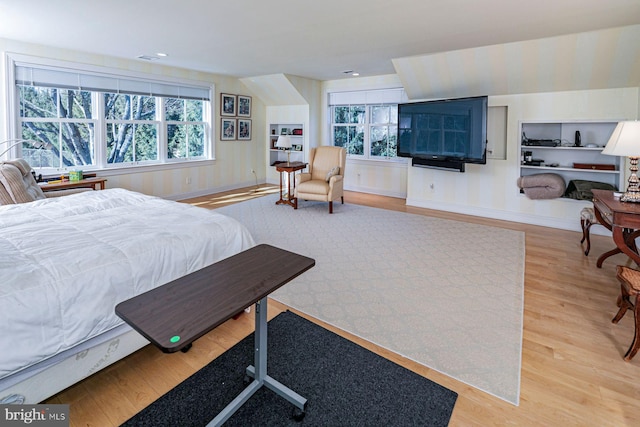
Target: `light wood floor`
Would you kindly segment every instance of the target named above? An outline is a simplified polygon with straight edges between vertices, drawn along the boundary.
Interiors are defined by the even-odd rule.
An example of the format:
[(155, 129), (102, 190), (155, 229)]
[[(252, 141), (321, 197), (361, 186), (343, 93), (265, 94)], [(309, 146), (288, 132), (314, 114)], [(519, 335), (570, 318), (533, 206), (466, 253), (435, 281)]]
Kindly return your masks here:
[[(584, 256), (580, 243), (581, 233), (407, 207), (401, 199), (346, 192), (345, 202), (466, 221), (524, 231), (526, 235), (526, 259), (521, 391), (520, 406), (515, 406), (432, 370), (329, 327), (324, 326), (432, 380), (457, 392), (459, 396), (451, 420), (451, 426), (640, 426), (640, 356), (628, 364), (621, 359), (633, 337), (633, 315), (629, 312), (617, 326), (610, 321), (616, 312), (617, 283), (614, 274), (616, 264), (630, 265), (626, 257), (618, 255), (606, 261), (602, 269), (595, 268), (597, 256), (613, 247), (611, 237), (593, 236), (590, 256)], [(251, 332), (253, 327), (253, 315), (244, 315), (238, 320), (228, 322), (197, 341), (188, 353), (165, 354), (149, 346), (51, 398), (48, 403), (70, 403), (71, 426), (117, 426)], [(273, 192), (273, 188), (263, 188), (258, 191), (250, 188), (189, 200), (192, 204), (212, 208)], [(271, 318), (287, 307), (272, 301), (269, 307)], [(460, 244), (474, 244), (471, 235), (470, 240)], [(455, 301), (450, 314), (455, 317)]]

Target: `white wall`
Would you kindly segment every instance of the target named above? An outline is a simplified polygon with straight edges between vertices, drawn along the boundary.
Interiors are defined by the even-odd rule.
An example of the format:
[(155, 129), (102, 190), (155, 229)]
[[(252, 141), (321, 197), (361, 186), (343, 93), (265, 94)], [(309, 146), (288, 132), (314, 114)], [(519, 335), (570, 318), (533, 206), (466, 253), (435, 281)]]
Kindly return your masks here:
[(486, 165), (467, 165), (465, 173), (453, 172), (413, 167), (408, 168), (407, 204), (417, 206), (467, 214), (515, 221), (567, 229), (579, 230), (579, 211), (590, 202), (565, 199), (541, 200), (531, 200), (519, 193), (516, 183), (519, 173), (520, 154), (519, 149), (519, 122), (528, 120), (571, 121), (596, 120), (607, 121), (632, 120), (638, 118), (638, 104), (639, 88), (628, 88), (498, 96), (489, 97), (489, 106), (503, 105), (508, 108), (507, 129), (507, 160), (488, 159)]
[(30, 44), (6, 39), (0, 39), (0, 52), (3, 58), (0, 70), (0, 114), (0, 141), (7, 139), (7, 90), (13, 90), (13, 85), (6, 85), (6, 72), (5, 53), (9, 52), (101, 66), (125, 70), (213, 83), (216, 89), (215, 98), (216, 112), (219, 111), (220, 93), (240, 94), (252, 96), (252, 139), (248, 141), (220, 141), (219, 128), (220, 117), (217, 113), (214, 117), (215, 161), (201, 162), (193, 166), (180, 166), (175, 168), (141, 172), (104, 171), (99, 174), (108, 178), (107, 187), (121, 187), (148, 194), (175, 199), (207, 194), (219, 191), (246, 186), (255, 185), (256, 177), (251, 173), (251, 169), (255, 169), (259, 181), (264, 182), (266, 171), (264, 143), (266, 139), (265, 120), (265, 107), (261, 100), (236, 78), (169, 67), (138, 60), (127, 60)]

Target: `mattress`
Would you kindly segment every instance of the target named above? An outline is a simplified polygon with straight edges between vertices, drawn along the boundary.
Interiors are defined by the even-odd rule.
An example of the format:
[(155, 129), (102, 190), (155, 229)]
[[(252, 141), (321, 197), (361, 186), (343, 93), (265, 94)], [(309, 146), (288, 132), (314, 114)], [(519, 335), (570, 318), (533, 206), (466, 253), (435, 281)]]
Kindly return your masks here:
[(245, 227), (236, 220), (213, 211), (121, 189), (108, 189), (0, 207), (0, 349), (0, 379), (27, 369), (124, 324), (114, 311), (115, 304), (254, 246), (254, 240)]

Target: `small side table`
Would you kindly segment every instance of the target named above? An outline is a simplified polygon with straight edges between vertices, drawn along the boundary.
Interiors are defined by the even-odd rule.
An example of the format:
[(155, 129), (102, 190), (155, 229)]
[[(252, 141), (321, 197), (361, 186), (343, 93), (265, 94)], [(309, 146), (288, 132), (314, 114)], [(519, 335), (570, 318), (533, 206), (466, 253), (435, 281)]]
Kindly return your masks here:
[(44, 192), (62, 190), (76, 188), (90, 188), (96, 190), (104, 189), (105, 187), (106, 178), (93, 177), (91, 178), (87, 178), (77, 181), (72, 181), (66, 180), (61, 182), (51, 183), (44, 183), (39, 186)]
[[(292, 198), (292, 190), (295, 195), (295, 172), (306, 168), (307, 163), (299, 162), (283, 162), (275, 165), (276, 169), (280, 174), (280, 199), (275, 204), (287, 204), (297, 209), (297, 199), (294, 195)], [(287, 177), (288, 181), (287, 190), (288, 193), (286, 198), (284, 197), (283, 186), (283, 174), (287, 172)], [(291, 180), (293, 175), (293, 185), (292, 187)]]

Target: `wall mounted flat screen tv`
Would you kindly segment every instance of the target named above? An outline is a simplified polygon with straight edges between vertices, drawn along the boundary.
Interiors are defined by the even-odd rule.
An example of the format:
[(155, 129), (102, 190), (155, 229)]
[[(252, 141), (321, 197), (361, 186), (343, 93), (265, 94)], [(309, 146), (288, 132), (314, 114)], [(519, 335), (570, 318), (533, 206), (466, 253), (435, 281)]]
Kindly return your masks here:
[(446, 168), (459, 168), (464, 172), (464, 163), (486, 164), (488, 97), (477, 97), (452, 99), (398, 104), (398, 133), (397, 156), (402, 157), (409, 157), (414, 159), (414, 164), (438, 167), (441, 163)]

